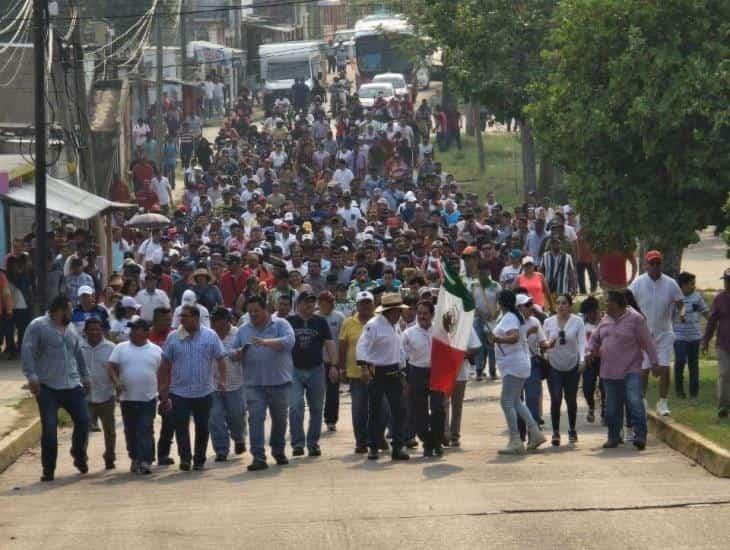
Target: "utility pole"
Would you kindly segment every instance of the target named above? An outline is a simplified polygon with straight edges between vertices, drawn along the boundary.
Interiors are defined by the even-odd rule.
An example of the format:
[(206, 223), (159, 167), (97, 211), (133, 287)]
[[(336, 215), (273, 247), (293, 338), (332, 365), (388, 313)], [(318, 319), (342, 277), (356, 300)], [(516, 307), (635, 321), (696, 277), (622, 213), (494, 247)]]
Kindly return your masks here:
[(36, 229), (35, 268), (37, 279), (38, 313), (46, 312), (47, 304), (47, 272), (46, 259), (48, 255), (47, 224), (46, 193), (46, 155), (47, 137), (45, 99), (46, 94), (45, 71), (46, 58), (45, 60), (45, 37), (47, 30), (48, 0), (33, 0), (33, 18), (35, 61), (35, 167), (35, 207)]
[[(179, 22), (180, 38), (181, 60), (182, 65), (180, 73), (180, 79), (184, 82), (188, 82), (189, 78), (187, 55), (188, 40), (187, 17), (185, 13), (186, 8), (185, 7), (186, 3), (185, 0), (180, 0), (180, 18)], [(183, 112), (183, 116), (187, 113)]]
[(163, 20), (163, 16), (158, 9), (155, 14), (156, 48), (156, 117), (155, 132), (157, 140), (157, 166), (161, 171), (162, 163), (162, 157), (163, 143), (165, 135), (165, 125), (162, 94), (163, 94), (163, 64), (164, 60), (163, 53), (163, 34), (162, 30)]

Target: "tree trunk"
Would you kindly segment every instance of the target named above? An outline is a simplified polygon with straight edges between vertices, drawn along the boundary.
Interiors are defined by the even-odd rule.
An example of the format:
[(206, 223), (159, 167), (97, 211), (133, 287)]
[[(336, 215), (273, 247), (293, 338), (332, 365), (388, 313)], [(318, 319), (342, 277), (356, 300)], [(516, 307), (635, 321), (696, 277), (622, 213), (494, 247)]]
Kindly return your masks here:
[(486, 164), (483, 131), (482, 123), (480, 115), (481, 115), (481, 104), (476, 101), (471, 101), (472, 109), (472, 118), (475, 131), (479, 165), (479, 171), (480, 175), (484, 175), (486, 170)]
[(539, 180), (538, 184), (539, 194), (542, 197), (551, 196), (555, 181), (555, 168), (551, 160), (543, 154), (540, 159)]
[(468, 136), (472, 137), (476, 137), (475, 130), (475, 109), (476, 107), (474, 101), (470, 101), (465, 105), (466, 117), (466, 127), (465, 131)]
[(536, 165), (534, 141), (530, 124), (528, 121), (520, 121), (520, 132), (522, 148), (523, 182), (525, 198), (532, 191), (536, 191), (537, 186)]

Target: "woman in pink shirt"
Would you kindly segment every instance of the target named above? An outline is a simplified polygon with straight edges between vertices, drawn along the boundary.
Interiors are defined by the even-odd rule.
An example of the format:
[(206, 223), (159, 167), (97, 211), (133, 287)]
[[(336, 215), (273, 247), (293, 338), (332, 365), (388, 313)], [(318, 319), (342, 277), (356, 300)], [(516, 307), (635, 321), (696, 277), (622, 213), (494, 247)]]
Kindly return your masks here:
[(601, 377), (604, 382), (606, 393), (606, 420), (608, 428), (608, 440), (604, 443), (603, 448), (614, 448), (623, 442), (621, 431), (623, 423), (623, 410), (625, 401), (634, 431), (633, 445), (639, 450), (643, 450), (646, 444), (647, 430), (646, 414), (642, 393), (642, 365), (644, 352), (648, 355), (654, 373), (658, 372), (658, 361), (656, 349), (645, 319), (640, 313), (628, 306), (627, 298), (624, 291), (608, 291), (606, 313), (592, 335), (588, 347), (589, 355), (599, 355), (601, 360)]

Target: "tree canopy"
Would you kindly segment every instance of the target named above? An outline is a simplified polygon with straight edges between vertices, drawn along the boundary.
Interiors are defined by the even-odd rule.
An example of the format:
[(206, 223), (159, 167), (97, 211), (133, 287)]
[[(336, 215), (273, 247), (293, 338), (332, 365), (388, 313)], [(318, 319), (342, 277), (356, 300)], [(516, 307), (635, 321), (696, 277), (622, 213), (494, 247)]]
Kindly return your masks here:
[(537, 101), (528, 108), (541, 144), (567, 170), (574, 200), (585, 221), (589, 237), (599, 250), (626, 246), (637, 236), (653, 245), (680, 250), (696, 239), (696, 230), (719, 218), (730, 184), (730, 3), (710, 0), (563, 0), (558, 7), (544, 56), (547, 73), (532, 87)]

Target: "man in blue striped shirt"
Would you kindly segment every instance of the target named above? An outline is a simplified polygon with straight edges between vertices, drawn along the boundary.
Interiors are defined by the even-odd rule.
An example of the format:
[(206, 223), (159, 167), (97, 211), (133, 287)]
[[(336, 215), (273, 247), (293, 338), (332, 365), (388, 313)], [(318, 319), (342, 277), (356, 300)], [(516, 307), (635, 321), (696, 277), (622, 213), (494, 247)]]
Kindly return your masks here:
[[(214, 363), (219, 368), (219, 380), (226, 380), (225, 349), (217, 334), (209, 328), (200, 326), (200, 313), (196, 306), (185, 305), (180, 315), (181, 325), (177, 330), (169, 335), (163, 348), (162, 381), (160, 392), (160, 399), (163, 409), (172, 407), (181, 470), (189, 472), (193, 461), (193, 469), (199, 471), (204, 469), (209, 436), (209, 420), (213, 393), (216, 389), (214, 379)], [(191, 413), (195, 424), (194, 455), (191, 451), (189, 426)]]
[(265, 299), (259, 296), (253, 296), (248, 301), (247, 308), (250, 319), (239, 329), (234, 346), (242, 349), (244, 382), (246, 389), (247, 408), (249, 412), (250, 444), (253, 461), (248, 467), (249, 472), (267, 469), (265, 450), (265, 423), (267, 408), (272, 419), (270, 443), (273, 457), (279, 465), (289, 464), (285, 452), (285, 438), (293, 367), (292, 352), (295, 341), (294, 331), (286, 319), (272, 318), (267, 309)]

